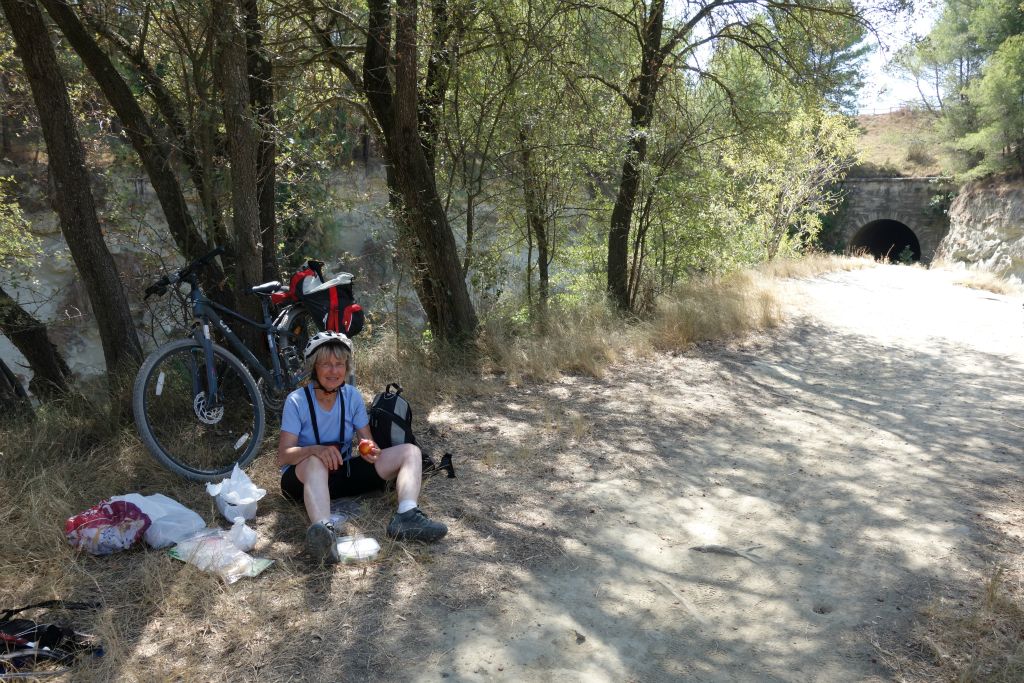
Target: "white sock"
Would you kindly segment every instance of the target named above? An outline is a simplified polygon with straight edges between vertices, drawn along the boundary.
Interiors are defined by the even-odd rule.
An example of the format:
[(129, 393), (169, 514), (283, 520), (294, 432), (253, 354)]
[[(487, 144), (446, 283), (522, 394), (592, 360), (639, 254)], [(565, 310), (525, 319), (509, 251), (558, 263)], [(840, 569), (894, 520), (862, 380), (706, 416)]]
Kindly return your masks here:
[(417, 507), (417, 500), (403, 500), (399, 502), (397, 510), (398, 514), (402, 514)]

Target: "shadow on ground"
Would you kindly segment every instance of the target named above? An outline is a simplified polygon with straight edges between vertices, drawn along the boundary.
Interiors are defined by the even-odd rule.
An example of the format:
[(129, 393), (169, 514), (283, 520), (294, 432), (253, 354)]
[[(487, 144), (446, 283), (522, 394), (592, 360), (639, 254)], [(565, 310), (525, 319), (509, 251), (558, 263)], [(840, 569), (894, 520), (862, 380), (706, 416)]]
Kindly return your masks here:
[[(134, 626), (96, 676), (124, 681), (146, 678), (256, 680), (844, 680), (888, 679), (878, 649), (906, 632), (918, 608), (937, 593), (962, 591), (1005, 546), (976, 523), (998, 482), (1021, 478), (1022, 369), (1020, 361), (935, 341), (927, 352), (875, 342), (802, 320), (774, 336), (735, 346), (710, 345), (687, 354), (619, 367), (602, 380), (572, 378), (439, 406), (420, 430), (428, 447), (455, 452), (459, 479), (429, 478), (423, 506), (453, 528), (449, 539), (430, 547), (386, 543), (376, 563), (323, 570), (310, 566), (302, 552), (303, 514), (278, 496), (271, 454), (264, 455), (253, 476), (271, 492), (260, 510), (261, 553), (279, 560), (266, 575), (221, 589), (212, 578), (151, 553), (130, 583), (82, 588), (83, 597), (101, 594), (114, 614), (131, 612)], [(386, 496), (368, 500), (354, 529), (381, 538), (393, 502)], [(738, 548), (760, 545), (754, 560), (690, 551), (691, 546), (713, 543)]]

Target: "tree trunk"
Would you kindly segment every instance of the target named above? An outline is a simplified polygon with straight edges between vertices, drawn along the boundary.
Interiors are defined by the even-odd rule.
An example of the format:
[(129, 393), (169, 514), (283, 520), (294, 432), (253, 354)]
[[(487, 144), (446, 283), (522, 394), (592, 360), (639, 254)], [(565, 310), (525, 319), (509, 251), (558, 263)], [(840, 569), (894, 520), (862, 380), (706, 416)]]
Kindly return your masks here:
[(448, 74), (454, 54), (448, 47), (450, 28), (450, 19), (448, 11), (448, 0), (431, 0), (431, 12), (432, 44), (427, 66), (426, 80), (423, 89), (423, 96), (418, 108), (422, 141), (424, 148), (424, 153), (431, 168), (435, 167), (436, 146), (438, 133), (437, 116), (447, 89), (446, 85)]
[(30, 384), (31, 391), (43, 400), (65, 395), (70, 392), (69, 382), (72, 378), (71, 371), (55, 346), (50, 342), (45, 325), (25, 310), (6, 292), (0, 287), (0, 331), (26, 359), (33, 374)]
[(126, 397), (120, 390), (127, 386), (118, 382), (134, 373), (143, 355), (115, 262), (104, 242), (91, 192), (84, 152), (69, 99), (66, 84), (60, 71), (43, 17), (34, 0), (0, 0), (14, 39), (16, 53), (21, 60), (32, 90), (49, 156), (49, 167), (61, 229), (89, 297), (100, 332), (108, 376), (115, 394), (115, 403), (120, 404)]
[(398, 0), (396, 13), (394, 65), (395, 80), (393, 130), (390, 139), (390, 160), (394, 165), (396, 182), (403, 204), (404, 214), (422, 249), (422, 254), (434, 283), (434, 291), (440, 294), (433, 329), (438, 338), (465, 347), (474, 338), (478, 322), (462, 274), (456, 243), (437, 191), (433, 170), (428, 162), (420, 135), (417, 81), (417, 8), (415, 0)]
[[(215, 62), (217, 83), (221, 91), (230, 173), (236, 267), (236, 296), (239, 310), (255, 320), (261, 316), (258, 299), (246, 291), (263, 280), (263, 246), (261, 242), (258, 196), (258, 170), (259, 136), (250, 103), (247, 59), (240, 7), (233, 0), (214, 3), (212, 27), (216, 35), (217, 51)], [(244, 338), (253, 349), (260, 348), (258, 332), (243, 327)]]
[(10, 117), (4, 113), (0, 112), (0, 152), (3, 156), (8, 157), (13, 153), (13, 148), (11, 144), (11, 134)]
[(393, 166), (389, 163), (386, 167), (386, 176), (389, 193), (389, 203), (396, 220), (396, 226), (398, 234), (398, 249), (402, 259), (411, 272), (413, 288), (430, 324), (437, 320), (438, 295), (434, 290), (434, 281), (429, 275), (429, 268), (422, 255), (422, 251), (415, 235), (405, 219), (401, 198), (398, 193)]
[(391, 143), (394, 136), (394, 100), (388, 70), (391, 27), (389, 3), (385, 0), (376, 0), (369, 5), (370, 13), (368, 21), (369, 30), (364, 57), (363, 74), (364, 90), (382, 138), (382, 148), (386, 161), (386, 177), (389, 193), (389, 201), (395, 218), (398, 235), (398, 245), (401, 258), (410, 269), (414, 288), (431, 328), (436, 331), (440, 326), (439, 296), (417, 237), (406, 215), (395, 167)]
[(628, 275), (628, 287), (627, 292), (630, 310), (636, 310), (643, 281), (643, 272), (646, 253), (646, 236), (649, 230), (655, 193), (652, 191), (647, 193), (646, 197), (637, 220), (637, 227), (633, 237), (632, 260), (632, 266)]
[(608, 241), (607, 280), (607, 289), (613, 303), (621, 309), (629, 310), (628, 265), (629, 235), (636, 201), (648, 148), (648, 131), (652, 118), (659, 82), (659, 73), (664, 57), (661, 47), (663, 24), (664, 0), (656, 0), (652, 5), (650, 15), (644, 25), (641, 35), (641, 70), (636, 98), (630, 105), (631, 115), (631, 136), (623, 163), (619, 187), (612, 212)]
[(546, 319), (549, 291), (549, 247), (543, 202), (540, 195), (538, 179), (534, 171), (528, 134), (521, 129), (519, 133), (520, 153), (520, 160), (522, 167), (524, 201), (528, 230), (536, 241), (537, 249), (538, 289), (538, 307), (542, 323)]
[[(11, 119), (8, 115), (6, 111), (0, 111), (0, 155), (10, 158), (13, 152)], [(8, 83), (8, 77), (4, 74), (0, 74), (0, 96), (7, 100), (10, 90)]]
[(242, 0), (245, 15), (247, 70), (249, 74), (250, 104), (255, 115), (259, 130), (257, 200), (259, 208), (259, 222), (262, 245), (263, 281), (270, 281), (279, 277), (276, 259), (277, 251), (275, 197), (276, 183), (276, 157), (274, 101), (274, 92), (272, 78), (272, 65), (263, 47), (263, 29), (259, 16), (256, 0)]
[(634, 128), (633, 138), (630, 142), (622, 168), (619, 187), (612, 212), (608, 241), (607, 264), (607, 289), (613, 303), (623, 310), (629, 309), (628, 280), (628, 249), (630, 228), (640, 180), (641, 167), (646, 156), (647, 141), (642, 132)]
[(467, 192), (466, 203), (465, 232), (465, 250), (462, 267), (463, 277), (467, 276), (473, 260), (473, 252), (475, 232), (475, 203), (476, 195), (472, 192)]
[[(478, 321), (470, 299), (453, 234), (437, 190), (431, 157), (433, 148), (431, 135), (433, 110), (429, 103), (440, 101), (444, 86), (444, 63), (428, 69), (427, 106), (420, 108), (417, 66), (417, 17), (415, 0), (398, 0), (394, 25), (394, 51), (392, 55), (392, 7), (389, 0), (369, 0), (362, 77), (351, 68), (344, 56), (331, 56), (330, 63), (341, 70), (356, 89), (364, 94), (377, 127), (388, 166), (388, 186), (396, 212), (403, 260), (412, 266), (417, 292), (436, 338), (466, 347), (475, 336)], [(442, 50), (447, 39), (447, 7), (444, 0), (434, 0), (432, 7), (439, 31), (435, 36), (435, 49)], [(333, 46), (330, 30), (321, 30), (317, 36), (327, 50)]]
[[(180, 251), (189, 262), (209, 252), (210, 246), (198, 230), (188, 207), (178, 178), (174, 171), (169, 148), (153, 129), (145, 112), (109, 57), (85, 28), (75, 11), (63, 0), (39, 0), (58, 26), (100, 87), (119, 118), (124, 130), (142, 162), (167, 221), (171, 233)], [(212, 263), (208, 281), (212, 283), (223, 281), (223, 274), (216, 264)]]
[(12, 422), (18, 420), (32, 420), (34, 416), (31, 401), (15, 375), (5, 363), (0, 358), (0, 422), (7, 421)]

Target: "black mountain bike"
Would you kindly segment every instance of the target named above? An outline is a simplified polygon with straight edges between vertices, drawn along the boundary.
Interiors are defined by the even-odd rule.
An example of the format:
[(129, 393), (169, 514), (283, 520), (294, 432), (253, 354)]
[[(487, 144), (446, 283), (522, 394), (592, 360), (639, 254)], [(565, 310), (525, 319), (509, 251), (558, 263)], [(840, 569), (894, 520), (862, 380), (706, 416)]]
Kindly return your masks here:
[[(171, 287), (184, 305), (189, 306), (195, 321), (188, 337), (161, 345), (146, 358), (134, 382), (132, 405), (136, 425), (146, 447), (159, 462), (182, 477), (198, 481), (216, 481), (232, 471), (235, 464), (244, 467), (258, 454), (266, 427), (267, 411), (280, 412), (286, 395), (305, 380), (302, 354), (307, 340), (322, 327), (301, 302), (284, 306), (272, 317), (270, 296), (283, 288), (277, 281), (256, 285), (249, 290), (261, 300), (263, 322), (255, 321), (208, 298), (199, 286), (198, 271), (224, 250), (219, 247), (175, 273), (166, 275), (146, 289), (146, 297), (166, 294)], [(224, 322), (221, 314), (263, 331), (269, 348), (270, 367), (266, 367)], [(320, 262), (310, 262), (321, 277)], [(187, 295), (181, 292), (183, 284), (189, 284)], [(234, 353), (217, 342), (215, 338), (230, 346)]]

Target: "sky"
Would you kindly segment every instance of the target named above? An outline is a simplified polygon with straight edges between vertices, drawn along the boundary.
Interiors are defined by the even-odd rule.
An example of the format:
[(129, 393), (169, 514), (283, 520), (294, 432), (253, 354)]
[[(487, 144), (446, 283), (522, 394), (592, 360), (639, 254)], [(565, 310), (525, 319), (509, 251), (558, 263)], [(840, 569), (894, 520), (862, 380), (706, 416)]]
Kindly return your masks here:
[(897, 108), (908, 102), (919, 102), (920, 97), (913, 81), (900, 79), (895, 76), (885, 73), (883, 68), (896, 51), (915, 37), (923, 37), (929, 32), (939, 13), (939, 9), (934, 6), (920, 8), (913, 15), (891, 25), (880, 28), (878, 39), (872, 39), (875, 49), (865, 64), (866, 78), (858, 100), (859, 114), (884, 113)]

